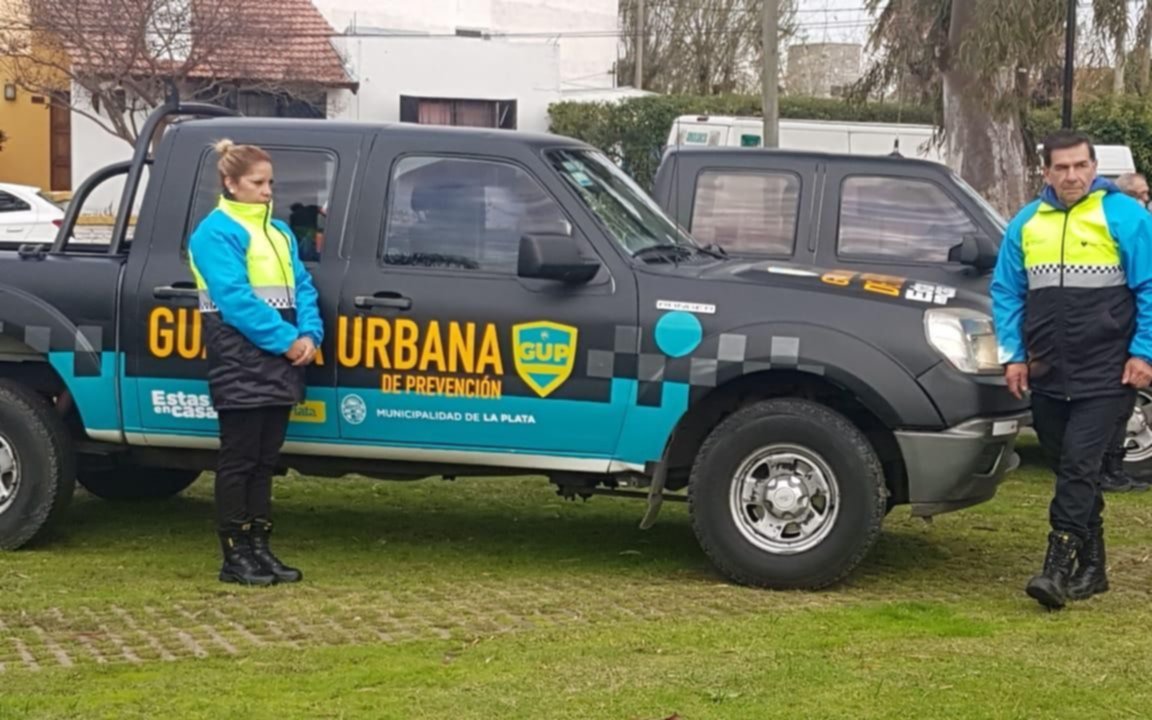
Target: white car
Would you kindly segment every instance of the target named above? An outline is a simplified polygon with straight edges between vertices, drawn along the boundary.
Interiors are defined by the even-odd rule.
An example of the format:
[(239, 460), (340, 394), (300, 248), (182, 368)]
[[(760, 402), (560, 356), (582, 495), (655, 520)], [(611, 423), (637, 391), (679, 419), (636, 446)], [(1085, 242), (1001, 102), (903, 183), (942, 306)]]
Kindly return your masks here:
[(0, 183), (0, 243), (5, 243), (54, 242), (64, 213), (61, 208), (42, 194), (38, 187), (4, 183)]

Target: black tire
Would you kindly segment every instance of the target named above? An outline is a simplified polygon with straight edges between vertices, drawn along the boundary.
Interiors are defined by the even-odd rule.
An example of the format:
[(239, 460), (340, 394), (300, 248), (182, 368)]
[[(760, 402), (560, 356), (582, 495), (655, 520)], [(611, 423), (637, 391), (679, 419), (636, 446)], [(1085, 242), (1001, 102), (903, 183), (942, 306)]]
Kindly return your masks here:
[(0, 379), (0, 452), (7, 451), (15, 462), (15, 474), (9, 474), (5, 479), (14, 486), (14, 492), (5, 499), (0, 489), (0, 550), (13, 550), (22, 547), (37, 537), (60, 517), (70, 502), (75, 486), (75, 455), (64, 421), (46, 400), (32, 391), (12, 381)]
[[(1135, 478), (1147, 479), (1152, 474), (1152, 455), (1146, 442), (1140, 447), (1130, 448), (1126, 453), (1124, 463), (1124, 471)], [(1137, 392), (1138, 397), (1134, 409), (1134, 418), (1135, 422), (1130, 422), (1129, 427), (1141, 426), (1141, 430), (1138, 434), (1147, 436), (1145, 428), (1152, 426), (1152, 412), (1152, 390), (1142, 389)], [(1137, 433), (1133, 433), (1131, 429), (1126, 433), (1126, 443), (1135, 440)], [(1135, 415), (1135, 414), (1141, 407), (1145, 408), (1143, 419)]]
[[(738, 584), (776, 589), (821, 589), (836, 583), (851, 573), (872, 548), (880, 533), (887, 508), (887, 492), (881, 465), (870, 442), (848, 419), (824, 406), (798, 398), (761, 401), (735, 412), (713, 429), (698, 452), (689, 483), (689, 507), (694, 530), (703, 550), (722, 574)], [(835, 514), (827, 513), (826, 533), (807, 548), (786, 552), (757, 545), (744, 533), (757, 534), (738, 519), (732, 492), (744, 465), (774, 446), (823, 468), (829, 489), (822, 497), (829, 498), (833, 484), (839, 497)], [(755, 486), (759, 492), (770, 486), (770, 478), (757, 479)], [(810, 510), (817, 508), (821, 495), (807, 495)], [(745, 518), (749, 517), (747, 504), (739, 510)], [(835, 504), (824, 502), (825, 511)]]
[(118, 468), (94, 470), (81, 470), (78, 479), (82, 487), (94, 496), (111, 501), (140, 501), (165, 499), (179, 494), (198, 479), (202, 472), (196, 470), (153, 468), (128, 465)]

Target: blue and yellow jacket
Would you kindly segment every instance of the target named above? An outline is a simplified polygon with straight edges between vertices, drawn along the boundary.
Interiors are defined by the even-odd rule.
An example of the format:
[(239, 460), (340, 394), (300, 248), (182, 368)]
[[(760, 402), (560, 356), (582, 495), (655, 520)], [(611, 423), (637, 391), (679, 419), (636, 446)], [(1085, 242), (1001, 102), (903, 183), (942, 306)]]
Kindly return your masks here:
[(198, 287), (209, 362), (208, 380), (216, 410), (300, 403), (304, 394), (304, 369), (293, 367), (283, 355), (299, 337), (310, 336), (318, 348), (325, 337), (316, 292), (309, 273), (299, 259), (296, 239), (286, 224), (271, 218), (271, 205), (241, 203), (221, 197), (216, 209), (199, 224), (189, 240), (190, 265)]
[(1050, 186), (1018, 213), (1006, 229), (990, 288), (1001, 363), (1029, 362), (1032, 392), (1068, 399), (1124, 393), (1121, 382), (1125, 363), (1133, 356), (1152, 361), (1152, 214), (1106, 179), (1096, 179), (1087, 196), (1068, 209)]

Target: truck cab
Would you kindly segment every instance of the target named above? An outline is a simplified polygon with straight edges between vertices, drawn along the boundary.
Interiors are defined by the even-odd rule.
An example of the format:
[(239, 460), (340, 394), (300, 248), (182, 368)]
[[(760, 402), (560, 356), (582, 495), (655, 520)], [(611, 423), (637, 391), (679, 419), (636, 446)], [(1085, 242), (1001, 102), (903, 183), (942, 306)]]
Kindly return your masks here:
[(985, 294), (1006, 223), (986, 201), (951, 170), (940, 163), (905, 158), (778, 150), (671, 148), (666, 152), (654, 183), (654, 196), (663, 208), (701, 243), (716, 245), (736, 256), (911, 277), (956, 286), (976, 293)]
[[(75, 482), (107, 499), (173, 495), (214, 465), (218, 426), (206, 385), (206, 351), (187, 253), (187, 239), (221, 192), (211, 145), (221, 138), (261, 145), (273, 158), (276, 193), (271, 212), (293, 228), (318, 291), (327, 332), (317, 363), (307, 369), (307, 397), (293, 412), (282, 461), (306, 474), (333, 478), (352, 472), (385, 479), (532, 473), (544, 476), (567, 498), (604, 495), (644, 500), (643, 528), (651, 525), (664, 501), (687, 502), (701, 548), (730, 581), (771, 588), (822, 588), (848, 575), (869, 551), (890, 509), (904, 504), (923, 517), (987, 502), (1016, 460), (1012, 447), (1029, 411), (1003, 389), (986, 300), (951, 286), (907, 279), (876, 281), (841, 271), (727, 256), (700, 245), (601, 152), (568, 138), (477, 129), (243, 118), (211, 105), (173, 105), (154, 112), (130, 161), (100, 170), (78, 190), (54, 243), (0, 247), (0, 548), (18, 548), (67, 515), (65, 508)], [(114, 177), (124, 181), (121, 203), (107, 245), (78, 242), (73, 231), (85, 197)], [(164, 124), (154, 157), (148, 147)]]

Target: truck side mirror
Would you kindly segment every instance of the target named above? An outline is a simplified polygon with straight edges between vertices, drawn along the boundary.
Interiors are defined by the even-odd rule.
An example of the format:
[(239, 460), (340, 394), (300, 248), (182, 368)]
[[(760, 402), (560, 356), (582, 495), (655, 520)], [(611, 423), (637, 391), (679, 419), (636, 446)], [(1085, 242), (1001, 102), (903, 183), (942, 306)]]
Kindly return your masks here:
[(981, 242), (979, 237), (974, 235), (966, 235), (961, 243), (950, 248), (948, 255), (948, 261), (971, 266), (979, 270), (987, 270), (993, 268), (996, 262), (996, 255), (987, 253), (984, 249), (985, 244)]
[(598, 260), (586, 258), (580, 254), (577, 241), (574, 237), (561, 235), (545, 235), (534, 234), (522, 236), (519, 249), (518, 266), (518, 276), (524, 278), (553, 280), (571, 284), (582, 284), (591, 281), (600, 270), (601, 264)]

